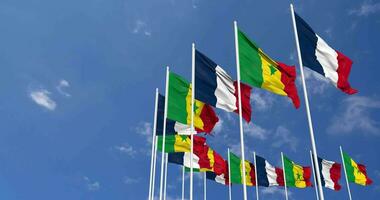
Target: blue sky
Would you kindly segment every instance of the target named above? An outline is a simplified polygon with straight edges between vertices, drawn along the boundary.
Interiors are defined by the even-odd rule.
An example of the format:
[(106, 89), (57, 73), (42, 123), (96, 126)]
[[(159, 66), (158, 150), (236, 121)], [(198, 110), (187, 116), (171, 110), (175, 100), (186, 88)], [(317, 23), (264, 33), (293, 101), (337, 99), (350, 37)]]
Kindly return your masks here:
[[(170, 0), (155, 1), (101, 0), (72, 0), (60, 1), (38, 0), (1, 0), (0, 5), (0, 64), (2, 71), (0, 75), (0, 199), (14, 200), (33, 199), (114, 199), (145, 199), (148, 191), (150, 156), (150, 139), (153, 117), (155, 88), (164, 89), (165, 66), (170, 64), (172, 70), (190, 80), (191, 52), (191, 42), (196, 42), (197, 48), (223, 67), (228, 72), (236, 78), (233, 30), (232, 21), (238, 19), (239, 26), (251, 39), (255, 41), (273, 58), (291, 65), (297, 64), (289, 7), (289, 1), (235, 1), (231, 0), (215, 1), (193, 0), (182, 1)], [(306, 72), (318, 151), (321, 157), (340, 162), (339, 144), (357, 161), (367, 165), (369, 175), (375, 182), (369, 187), (351, 186), (354, 199), (376, 199), (380, 194), (380, 161), (378, 156), (380, 137), (380, 89), (377, 57), (380, 53), (380, 2), (368, 0), (346, 1), (294, 1), (296, 10), (314, 29), (328, 43), (354, 60), (350, 81), (352, 86), (360, 91), (357, 95), (347, 96), (310, 71)], [(245, 126), (246, 150), (249, 160), (253, 150), (275, 165), (280, 165), (280, 155), (281, 151), (300, 164), (310, 165), (309, 156), (310, 142), (301, 85), (297, 82), (302, 107), (296, 111), (287, 99), (255, 88), (252, 93), (253, 123)], [(223, 156), (227, 156), (227, 146), (238, 154), (239, 144), (238, 115), (218, 111), (221, 120), (213, 136), (208, 136), (208, 143)], [(168, 194), (172, 200), (180, 197), (180, 171), (178, 166), (169, 165)], [(210, 199), (227, 199), (228, 188), (208, 181), (208, 194)], [(301, 190), (290, 189), (291, 199), (314, 199), (314, 188)], [(260, 189), (261, 199), (281, 199), (282, 190), (274, 188)], [(347, 199), (345, 180), (341, 179), (342, 189), (339, 193), (325, 189), (325, 196), (329, 199)], [(202, 195), (202, 182), (197, 175), (195, 182), (195, 198), (200, 199)], [(234, 199), (241, 199), (241, 186), (233, 186)], [(249, 188), (249, 197), (254, 198), (254, 188)]]

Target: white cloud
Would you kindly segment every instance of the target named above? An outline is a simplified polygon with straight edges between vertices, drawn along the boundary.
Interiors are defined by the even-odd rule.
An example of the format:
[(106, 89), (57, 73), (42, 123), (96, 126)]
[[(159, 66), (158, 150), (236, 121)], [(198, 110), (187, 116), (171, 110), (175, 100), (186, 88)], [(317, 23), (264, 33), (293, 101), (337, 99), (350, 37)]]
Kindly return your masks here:
[(380, 11), (380, 2), (374, 3), (371, 1), (363, 1), (359, 8), (355, 9), (349, 10), (349, 14), (351, 15), (362, 16), (370, 16), (368, 15), (374, 14)]
[(146, 138), (150, 145), (152, 142), (152, 133), (153, 135), (152, 128), (152, 124), (149, 122), (140, 122), (138, 126), (135, 129), (136, 132), (144, 137), (146, 137)]
[(351, 96), (343, 100), (343, 105), (341, 109), (341, 112), (337, 114), (332, 118), (331, 123), (327, 130), (329, 133), (340, 134), (349, 133), (355, 130), (360, 130), (364, 131), (369, 134), (380, 135), (380, 121), (372, 119), (371, 114), (371, 110), (376, 109), (376, 110), (380, 109), (380, 100), (373, 99), (368, 97), (360, 96), (354, 95), (356, 96)]
[[(275, 187), (261, 187), (259, 191), (264, 195), (271, 195), (278, 194), (285, 195), (285, 190), (283, 188)], [(292, 196), (292, 194), (288, 189), (288, 197)]]
[(50, 92), (44, 89), (38, 89), (30, 92), (30, 96), (35, 103), (47, 109), (52, 111), (55, 110), (57, 105), (56, 102), (49, 97), (50, 93)]
[(274, 141), (272, 144), (273, 147), (279, 148), (283, 146), (289, 146), (292, 151), (296, 151), (296, 149), (298, 145), (298, 141), (297, 137), (293, 136), (289, 130), (286, 127), (282, 126), (278, 126), (276, 130), (273, 137), (273, 141)]
[(137, 34), (141, 33), (148, 37), (152, 35), (151, 31), (148, 28), (146, 22), (145, 22), (140, 19), (139, 19), (137, 20), (136, 20), (133, 28), (132, 33)]
[(89, 191), (96, 191), (100, 189), (100, 183), (98, 181), (94, 181), (90, 180), (91, 179), (86, 176), (84, 176), (83, 179), (85, 182), (86, 186)]
[(135, 184), (139, 182), (140, 182), (141, 179), (139, 178), (125, 177), (123, 181), (125, 184)]
[(68, 81), (63, 79), (62, 79), (56, 87), (57, 91), (62, 95), (67, 97), (71, 97), (72, 96), (68, 93), (64, 91), (64, 88), (66, 88), (70, 87), (70, 85)]
[(220, 133), (223, 129), (223, 122), (224, 124), (223, 118), (222, 120), (219, 116), (219, 120), (215, 126), (213, 130), (213, 131), (215, 134), (216, 135)]
[(133, 147), (127, 144), (122, 144), (124, 145), (116, 146), (113, 148), (117, 150), (121, 153), (126, 154), (131, 157), (134, 157), (136, 155), (137, 151), (136, 150), (135, 151)]
[[(307, 87), (308, 91), (312, 93), (313, 94), (323, 94), (327, 88), (332, 86), (327, 78), (324, 77), (318, 73), (313, 71), (306, 67), (304, 67), (304, 74)], [(298, 77), (297, 80), (300, 87), (303, 87), (301, 77)]]
[(251, 137), (258, 139), (263, 140), (267, 139), (268, 135), (270, 134), (269, 131), (263, 128), (258, 125), (252, 123), (246, 124), (248, 123), (244, 123), (243, 127), (244, 129), (244, 133)]
[(266, 91), (258, 90), (259, 89), (255, 90), (251, 93), (251, 101), (253, 104), (253, 110), (256, 111), (265, 111), (269, 109), (273, 106), (275, 99), (274, 95), (273, 94)]

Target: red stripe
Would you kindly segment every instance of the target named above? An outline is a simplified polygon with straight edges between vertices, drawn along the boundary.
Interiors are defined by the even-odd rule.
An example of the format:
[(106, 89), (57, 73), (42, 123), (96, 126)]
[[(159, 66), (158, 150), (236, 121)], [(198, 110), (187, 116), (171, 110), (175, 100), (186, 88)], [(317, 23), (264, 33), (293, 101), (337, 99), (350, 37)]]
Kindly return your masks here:
[[(250, 86), (243, 83), (240, 83), (241, 93), (242, 99), (242, 110), (243, 110), (242, 114), (244, 119), (248, 122), (252, 121), (251, 120), (251, 107), (250, 102), (251, 88)], [(239, 109), (238, 92), (237, 81), (234, 81), (235, 93), (236, 94), (234, 94), (237, 100), (236, 102), (237, 110), (234, 111), (234, 112), (239, 114)]]
[(340, 52), (338, 51), (336, 51), (338, 55), (337, 57), (338, 63), (338, 70), (337, 68), (338, 78), (337, 87), (347, 94), (354, 94), (358, 92), (357, 90), (351, 87), (348, 81), (349, 76), (350, 74), (352, 63), (352, 61), (346, 56)]
[(283, 170), (281, 168), (277, 168), (276, 166), (275, 171), (277, 175), (277, 179), (276, 180), (279, 185), (280, 186), (284, 186), (284, 177)]
[(228, 168), (227, 170), (226, 162), (223, 158), (223, 157), (219, 155), (219, 154), (214, 151), (214, 161), (215, 159), (214, 168), (214, 172), (218, 175), (224, 174), (228, 173)]
[(204, 125), (203, 130), (195, 129), (199, 132), (204, 132), (209, 133), (212, 131), (216, 124), (219, 120), (219, 119), (215, 112), (211, 106), (207, 104), (205, 104), (200, 114), (200, 118), (202, 119)]
[(311, 167), (303, 167), (303, 176), (305, 183), (306, 181), (306, 186), (311, 187), (312, 185), (310, 180), (311, 174)]
[(284, 90), (287, 94), (287, 95), (292, 101), (295, 107), (298, 108), (300, 107), (300, 100), (298, 95), (297, 88), (295, 83), (296, 77), (296, 70), (294, 66), (289, 66), (283, 63), (279, 62), (278, 63), (278, 68), (281, 72), (281, 81), (284, 85), (285, 86)]
[(341, 177), (341, 164), (337, 163), (334, 163), (331, 168), (330, 171), (330, 177), (334, 183), (334, 190), (338, 190), (337, 191), (341, 189), (341, 185), (338, 183), (340, 182), (338, 182)]
[(254, 187), (256, 185), (255, 170), (255, 166), (251, 163), (250, 162), (250, 167), (251, 169), (249, 174), (250, 174), (251, 181)]
[(368, 177), (365, 165), (359, 164), (358, 165), (358, 169), (365, 175), (366, 179), (366, 185), (369, 185), (373, 183), (373, 181)]

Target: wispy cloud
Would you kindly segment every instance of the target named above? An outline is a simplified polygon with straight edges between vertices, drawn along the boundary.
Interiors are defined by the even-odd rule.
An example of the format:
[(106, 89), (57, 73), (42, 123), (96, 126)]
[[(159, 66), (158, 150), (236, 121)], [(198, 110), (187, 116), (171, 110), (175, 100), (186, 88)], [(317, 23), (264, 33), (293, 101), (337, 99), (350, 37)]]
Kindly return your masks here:
[(251, 95), (251, 101), (254, 106), (253, 107), (255, 111), (265, 111), (269, 109), (273, 106), (275, 99), (274, 95), (268, 92), (260, 90), (254, 90)]
[(125, 177), (124, 178), (123, 182), (126, 184), (135, 184), (140, 182), (142, 180), (139, 178)]
[(368, 16), (375, 13), (380, 12), (380, 3), (378, 2), (374, 3), (371, 1), (365, 1), (361, 3), (361, 4), (358, 8), (349, 10), (348, 12), (350, 15), (363, 16)]
[(269, 131), (256, 124), (250, 123), (249, 124), (245, 123), (244, 124), (243, 129), (244, 127), (244, 133), (245, 133), (249, 136), (258, 139), (263, 140), (267, 139), (268, 135), (270, 134)]
[(380, 109), (380, 100), (375, 99), (363, 96), (359, 96), (355, 95), (356, 96), (351, 96), (342, 101), (343, 106), (341, 108), (341, 112), (336, 115), (332, 118), (331, 123), (327, 130), (329, 133), (340, 134), (350, 133), (355, 130), (359, 130), (363, 131), (368, 134), (380, 135), (380, 122), (379, 122), (371, 117), (371, 111)]
[(57, 105), (55, 101), (51, 99), (49, 91), (44, 89), (36, 89), (38, 90), (34, 90), (30, 91), (29, 95), (32, 100), (37, 104), (51, 111), (53, 111), (56, 109)]
[(136, 19), (134, 26), (132, 30), (132, 33), (137, 34), (142, 34), (149, 37), (150, 36), (152, 35), (151, 31), (149, 30), (146, 22), (140, 19), (138, 19), (137, 21)]
[(149, 122), (140, 122), (136, 128), (135, 129), (136, 132), (146, 138), (150, 145), (152, 142), (152, 124)]
[(56, 87), (57, 91), (62, 95), (66, 97), (70, 97), (72, 96), (68, 93), (64, 91), (64, 89), (70, 87), (70, 85), (68, 81), (63, 79), (62, 79)]
[[(304, 71), (305, 80), (307, 80), (307, 83), (306, 83), (308, 90), (309, 91), (313, 94), (321, 94), (325, 93), (325, 92), (328, 87), (332, 87), (332, 86), (328, 79), (317, 73), (313, 71), (306, 67), (305, 66)], [(301, 87), (302, 87), (302, 82), (300, 77), (298, 77), (297, 80), (298, 85)]]
[(213, 132), (216, 134), (214, 135), (218, 135), (223, 130), (223, 126), (224, 120), (219, 117), (219, 120), (215, 126), (213, 130)]
[(120, 152), (121, 153), (125, 154), (131, 157), (134, 157), (137, 153), (137, 151), (131, 146), (127, 144), (125, 144), (118, 146), (114, 146), (114, 149)]
[(298, 139), (292, 134), (291, 134), (290, 130), (283, 126), (278, 126), (273, 136), (273, 140), (274, 142), (272, 144), (273, 147), (279, 148), (283, 146), (288, 146), (292, 149), (291, 150), (295, 152), (297, 148), (299, 140), (298, 142)]
[[(271, 195), (278, 194), (285, 195), (285, 192), (283, 188), (273, 187), (263, 187), (263, 188), (259, 190), (263, 195)], [(288, 189), (288, 197), (292, 196), (292, 194)]]
[(89, 177), (85, 176), (84, 175), (83, 179), (86, 185), (86, 188), (90, 191), (96, 191), (100, 189), (100, 183), (97, 181), (92, 181)]

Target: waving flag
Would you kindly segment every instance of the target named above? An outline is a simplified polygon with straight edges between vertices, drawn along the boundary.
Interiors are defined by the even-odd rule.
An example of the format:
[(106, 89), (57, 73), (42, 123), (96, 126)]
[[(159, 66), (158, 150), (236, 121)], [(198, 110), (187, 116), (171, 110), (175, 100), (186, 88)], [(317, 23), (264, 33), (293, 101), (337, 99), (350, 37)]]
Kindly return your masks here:
[(300, 17), (295, 13), (296, 24), (300, 47), (302, 60), (304, 65), (309, 68), (325, 77), (331, 81), (334, 85), (336, 87), (348, 94), (353, 94), (357, 93), (357, 90), (352, 88), (349, 83), (348, 79), (351, 69), (352, 61), (346, 56), (340, 52), (330, 47), (320, 36), (316, 34), (310, 26)]
[[(174, 164), (185, 166), (185, 167), (190, 168), (191, 166), (191, 152), (177, 152), (175, 153), (168, 153), (168, 162)], [(197, 155), (193, 154), (193, 170), (201, 169), (198, 163), (199, 162), (199, 158)]]
[(218, 121), (219, 120), (212, 107), (200, 101), (196, 100), (192, 110), (191, 101), (191, 85), (184, 79), (178, 75), (170, 72), (169, 77), (168, 106), (168, 110), (167, 117), (172, 120), (179, 122), (183, 124), (191, 124), (191, 112), (194, 111), (194, 125), (197, 131), (201, 131), (203, 132), (210, 133)]
[(322, 174), (321, 181), (323, 186), (330, 189), (335, 190), (337, 191), (341, 189), (341, 185), (339, 184), (339, 180), (341, 177), (341, 164), (337, 163), (333, 161), (329, 161), (318, 157), (318, 163), (320, 171), (320, 174)]
[[(183, 135), (169, 135), (165, 137), (165, 152), (169, 153), (172, 152), (190, 152), (191, 150), (191, 140), (189, 136)], [(194, 141), (193, 150), (195, 151), (196, 148), (203, 148), (204, 145), (206, 140), (205, 138), (198, 136), (193, 136)], [(158, 146), (157, 145), (158, 150), (162, 151), (163, 136), (158, 136), (157, 142)]]
[(286, 183), (288, 187), (294, 187), (301, 188), (310, 187), (311, 185), (310, 179), (311, 175), (311, 168), (309, 167), (303, 167), (295, 163), (285, 156), (283, 156), (284, 164), (284, 170), (286, 179)]
[(273, 186), (284, 186), (283, 171), (281, 168), (278, 168), (271, 165), (268, 161), (261, 157), (256, 155), (257, 178), (257, 179), (259, 187), (260, 186), (268, 187)]
[[(226, 71), (209, 58), (200, 52), (196, 50), (195, 53), (195, 98), (201, 101), (213, 106), (224, 110), (228, 112), (238, 112), (239, 105), (238, 107), (237, 85), (231, 77)], [(249, 86), (241, 86), (241, 93), (244, 94), (248, 93), (248, 95), (241, 96), (249, 99), (242, 100), (243, 118), (248, 122), (250, 122), (251, 116), (250, 95), (251, 89)]]
[[(231, 183), (242, 184), (243, 184), (243, 180), (242, 167), (243, 162), (242, 161), (239, 157), (234, 154), (230, 152), (230, 171), (231, 175), (230, 179)], [(255, 174), (254, 165), (248, 161), (245, 161), (244, 164), (245, 164), (246, 174), (245, 173), (246, 179), (246, 185), (249, 186), (255, 186), (256, 184), (255, 180), (256, 182)]]
[(372, 184), (372, 180), (368, 177), (366, 169), (366, 166), (361, 164), (357, 164), (349, 155), (343, 152), (344, 165), (345, 165), (347, 177), (349, 182), (352, 182), (364, 186)]
[(206, 174), (206, 178), (210, 180), (212, 180), (216, 182), (221, 184), (226, 185), (228, 186), (229, 184), (228, 176), (225, 176), (229, 174), (228, 173), (224, 174), (217, 175), (216, 173), (207, 171)]
[(245, 35), (242, 31), (238, 30), (238, 44), (240, 68), (241, 81), (246, 83), (252, 86), (265, 89), (271, 92), (279, 95), (288, 96), (292, 101), (295, 107), (299, 109), (300, 102), (297, 90), (295, 83), (296, 75), (296, 71), (294, 66), (288, 66), (282, 63), (273, 60), (263, 52), (261, 48), (260, 48)]

